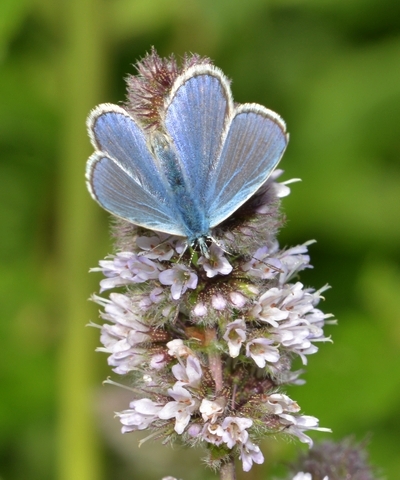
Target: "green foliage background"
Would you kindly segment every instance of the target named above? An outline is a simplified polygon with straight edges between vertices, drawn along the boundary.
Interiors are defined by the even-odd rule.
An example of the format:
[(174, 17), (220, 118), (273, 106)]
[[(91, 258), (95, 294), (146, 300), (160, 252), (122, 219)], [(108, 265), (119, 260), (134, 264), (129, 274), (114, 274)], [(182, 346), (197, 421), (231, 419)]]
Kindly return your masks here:
[[(288, 393), (299, 402), (305, 413), (317, 416), (323, 425), (333, 428), (333, 435), (314, 433), (313, 438), (340, 438), (353, 434), (359, 440), (369, 436), (370, 457), (387, 479), (400, 479), (399, 443), (400, 361), (400, 276), (399, 267), (400, 215), (400, 1), (388, 0), (0, 0), (0, 263), (0, 478), (40, 480), (157, 479), (168, 474), (187, 480), (217, 477), (204, 472), (197, 453), (160, 447), (150, 441), (138, 451), (136, 438), (120, 435), (112, 411), (124, 408), (128, 402), (115, 387), (101, 387), (101, 382), (109, 373), (104, 356), (93, 351), (98, 343), (98, 331), (84, 326), (98, 315), (87, 299), (97, 288), (98, 277), (86, 272), (111, 250), (107, 216), (91, 201), (84, 187), (84, 163), (91, 151), (84, 124), (87, 112), (99, 102), (119, 102), (125, 98), (124, 75), (136, 72), (132, 64), (154, 45), (162, 56), (190, 51), (210, 56), (232, 80), (235, 101), (260, 103), (282, 114), (292, 137), (283, 162), (286, 178), (301, 177), (304, 182), (293, 185), (291, 196), (283, 201), (289, 222), (280, 237), (282, 245), (293, 245), (315, 237), (319, 242), (310, 249), (315, 270), (304, 273), (302, 282), (317, 287), (330, 283), (323, 309), (336, 315), (340, 325), (329, 328), (335, 343), (322, 345), (319, 353), (310, 358), (306, 386), (294, 388)], [(263, 445), (267, 463), (238, 478), (253, 480), (271, 478), (275, 463), (289, 459), (299, 446), (275, 441)]]

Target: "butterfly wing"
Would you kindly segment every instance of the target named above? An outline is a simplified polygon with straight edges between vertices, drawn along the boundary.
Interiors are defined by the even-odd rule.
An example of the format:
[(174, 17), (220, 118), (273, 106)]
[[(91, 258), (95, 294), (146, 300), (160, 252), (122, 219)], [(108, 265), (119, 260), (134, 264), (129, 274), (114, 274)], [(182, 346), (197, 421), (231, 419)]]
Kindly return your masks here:
[(88, 119), (88, 128), (92, 143), (97, 151), (91, 156), (87, 164), (86, 174), (88, 189), (95, 200), (106, 210), (113, 214), (140, 226), (176, 235), (184, 235), (184, 231), (174, 208), (174, 203), (156, 160), (149, 151), (144, 133), (128, 113), (117, 105), (104, 104), (97, 107), (90, 115)]
[(177, 78), (165, 105), (165, 128), (171, 138), (181, 164), (181, 168), (187, 187), (195, 199), (198, 207), (204, 211), (205, 207), (205, 197), (208, 187), (207, 183), (210, 174), (219, 157), (222, 145), (222, 136), (233, 107), (232, 98), (228, 81), (220, 70), (210, 65), (198, 65), (188, 69), (185, 74)]
[(259, 105), (253, 104), (245, 104), (236, 108), (226, 132), (221, 155), (214, 171), (210, 171), (208, 182), (207, 200), (207, 214), (209, 218), (211, 228), (218, 225), (227, 218), (252, 196), (267, 179), (279, 162), (287, 145), (288, 139), (285, 123), (277, 114)]

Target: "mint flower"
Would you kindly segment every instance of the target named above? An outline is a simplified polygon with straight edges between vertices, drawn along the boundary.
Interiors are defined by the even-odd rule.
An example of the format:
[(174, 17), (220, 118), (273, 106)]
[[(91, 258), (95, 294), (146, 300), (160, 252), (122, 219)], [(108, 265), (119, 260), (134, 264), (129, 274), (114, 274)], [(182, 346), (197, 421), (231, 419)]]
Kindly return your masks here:
[(122, 433), (128, 433), (134, 431), (147, 429), (153, 421), (157, 419), (159, 414), (163, 407), (148, 399), (146, 398), (130, 402), (130, 409), (116, 414), (118, 415), (123, 426), (122, 429)]
[(253, 462), (261, 465), (264, 461), (264, 457), (259, 447), (253, 443), (249, 439), (246, 443), (241, 445), (239, 457), (243, 463), (243, 469), (245, 472), (249, 472), (253, 464)]
[(231, 273), (232, 267), (229, 262), (224, 255), (222, 248), (213, 243), (210, 247), (210, 250), (207, 258), (203, 256), (198, 260), (198, 264), (203, 266), (206, 273), (207, 277), (212, 278), (219, 274), (224, 275)]
[(221, 425), (218, 424), (206, 423), (201, 433), (200, 438), (204, 441), (210, 444), (214, 445), (219, 446), (223, 444), (223, 435), (224, 431)]
[(166, 285), (171, 285), (171, 295), (174, 300), (178, 300), (181, 296), (188, 288), (195, 289), (197, 285), (198, 278), (196, 274), (187, 267), (181, 264), (177, 264), (170, 269), (164, 271), (159, 274), (159, 280), (161, 284)]
[(176, 421), (174, 428), (177, 434), (182, 434), (185, 428), (188, 424), (194, 411), (198, 409), (199, 405), (199, 400), (193, 397), (189, 391), (179, 384), (175, 384), (172, 389), (168, 389), (168, 395), (174, 399), (174, 400), (167, 403), (158, 414), (160, 419), (167, 420), (174, 417)]
[(213, 401), (207, 399), (203, 399), (200, 406), (199, 410), (202, 415), (203, 421), (205, 422), (209, 421), (212, 425), (216, 422), (219, 416), (223, 415), (226, 405), (226, 400), (224, 397), (220, 397)]
[(264, 246), (256, 251), (250, 261), (246, 263), (241, 268), (250, 275), (263, 279), (274, 278), (278, 272), (282, 270), (282, 265), (281, 261), (277, 258), (271, 258), (270, 256), (268, 247)]
[(316, 430), (328, 432), (332, 431), (328, 428), (319, 427), (319, 422), (317, 418), (310, 416), (295, 416), (283, 413), (279, 415), (283, 425), (286, 423), (287, 427), (287, 432), (294, 436), (298, 437), (302, 443), (307, 443), (311, 447), (313, 446), (313, 442), (311, 438), (304, 433), (304, 431), (311, 430)]
[(179, 363), (174, 365), (171, 369), (172, 373), (178, 381), (175, 385), (179, 384), (179, 385), (197, 388), (199, 387), (202, 375), (202, 372), (199, 360), (195, 357), (191, 355), (187, 357), (187, 362), (186, 367)]
[(246, 324), (243, 319), (239, 319), (232, 322), (227, 325), (226, 331), (222, 338), (228, 343), (229, 353), (230, 357), (235, 358), (239, 355), (241, 346), (246, 339)]
[(222, 424), (222, 428), (224, 432), (222, 437), (228, 448), (233, 448), (237, 444), (245, 445), (248, 440), (249, 435), (246, 429), (250, 428), (253, 424), (252, 420), (248, 418), (226, 417)]
[(161, 261), (166, 260), (170, 260), (174, 254), (174, 250), (168, 242), (168, 235), (159, 233), (158, 235), (150, 237), (144, 236), (136, 238), (136, 243), (139, 248), (146, 252), (146, 257), (149, 259), (156, 259)]
[(246, 344), (246, 356), (252, 358), (259, 368), (264, 368), (267, 362), (274, 363), (278, 361), (280, 357), (278, 347), (271, 345), (274, 341), (267, 338), (256, 338)]

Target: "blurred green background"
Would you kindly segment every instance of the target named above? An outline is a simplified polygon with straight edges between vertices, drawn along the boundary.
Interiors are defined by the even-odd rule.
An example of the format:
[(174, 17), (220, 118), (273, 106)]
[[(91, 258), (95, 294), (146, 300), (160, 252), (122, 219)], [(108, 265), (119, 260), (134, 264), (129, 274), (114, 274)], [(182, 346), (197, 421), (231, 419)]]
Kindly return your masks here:
[[(107, 217), (89, 197), (84, 186), (84, 164), (92, 149), (86, 136), (85, 119), (90, 109), (100, 102), (121, 102), (125, 94), (124, 76), (135, 71), (133, 64), (154, 46), (162, 56), (194, 52), (211, 57), (231, 79), (235, 101), (260, 103), (280, 113), (287, 123), (292, 138), (281, 166), (285, 169), (285, 178), (302, 177), (283, 204), (289, 221), (280, 234), (281, 245), (293, 245), (314, 238), (319, 242), (310, 248), (314, 270), (302, 274), (303, 283), (318, 288), (328, 282), (333, 288), (327, 292), (323, 310), (335, 313), (340, 325), (328, 329), (335, 343), (322, 345), (319, 354), (310, 357), (305, 386), (290, 389), (289, 395), (300, 403), (304, 413), (319, 417), (321, 425), (333, 428), (333, 434), (311, 434), (315, 439), (338, 439), (353, 434), (358, 441), (368, 436), (371, 461), (378, 466), (387, 479), (400, 479), (399, 437), (400, 433), (400, 273), (399, 268), (400, 214), (400, 1), (388, 0), (0, 0), (0, 255), (2, 259), (0, 281), (0, 480), (43, 480), (158, 479), (167, 474), (188, 480), (217, 478), (212, 472), (204, 473), (198, 453), (161, 447), (150, 441), (138, 450), (136, 437), (121, 435), (113, 412), (127, 407), (128, 397), (114, 387), (100, 385), (109, 373), (104, 355), (93, 351), (98, 344), (98, 331), (84, 326), (97, 317), (96, 308), (86, 300), (97, 289), (99, 274), (88, 274), (88, 269), (111, 251)], [(263, 445), (266, 463), (239, 477), (254, 480), (271, 478), (274, 464), (290, 459), (299, 445), (280, 441)]]

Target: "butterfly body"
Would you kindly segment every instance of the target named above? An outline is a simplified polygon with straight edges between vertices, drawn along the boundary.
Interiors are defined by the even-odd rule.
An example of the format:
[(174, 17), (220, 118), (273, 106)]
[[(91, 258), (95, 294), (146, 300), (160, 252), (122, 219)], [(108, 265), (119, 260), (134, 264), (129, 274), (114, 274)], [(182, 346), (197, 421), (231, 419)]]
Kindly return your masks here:
[(152, 149), (161, 166), (166, 178), (166, 185), (168, 185), (170, 190), (170, 201), (174, 202), (173, 209), (177, 214), (180, 213), (180, 222), (185, 229), (185, 235), (188, 239), (190, 245), (197, 239), (203, 237), (208, 236), (210, 232), (209, 223), (199, 202), (199, 199), (194, 198), (193, 192), (187, 188), (188, 180), (185, 176), (185, 172), (181, 170), (178, 156), (171, 142), (161, 136), (155, 137), (154, 146)]
[(108, 104), (99, 105), (91, 113), (88, 119), (88, 131), (96, 151), (88, 160), (86, 172), (88, 189), (95, 200), (109, 212), (142, 227), (184, 237), (190, 246), (196, 243), (204, 246), (206, 237), (211, 236), (211, 230), (235, 212), (268, 178), (278, 163), (286, 147), (288, 139), (284, 122), (277, 114), (257, 104), (246, 104), (234, 106), (228, 81), (220, 70), (210, 65), (197, 65), (190, 68), (176, 79), (164, 105), (161, 127), (155, 132), (147, 133), (128, 112), (119, 106)]

